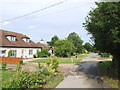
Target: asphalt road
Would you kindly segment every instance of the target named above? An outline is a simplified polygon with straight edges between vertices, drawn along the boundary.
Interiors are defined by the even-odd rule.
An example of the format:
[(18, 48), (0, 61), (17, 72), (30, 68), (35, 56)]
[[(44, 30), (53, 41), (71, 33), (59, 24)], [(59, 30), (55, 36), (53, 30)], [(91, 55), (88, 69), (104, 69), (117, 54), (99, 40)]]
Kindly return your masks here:
[(97, 65), (98, 61), (96, 60), (100, 57), (96, 54), (94, 53), (90, 53), (92, 54), (89, 54), (89, 56), (83, 59), (83, 61), (75, 66), (77, 68), (73, 68), (73, 70), (69, 71), (70, 73), (68, 75), (56, 88), (104, 88), (102, 89), (106, 88), (109, 88), (103, 81), (99, 75), (99, 71), (97, 67)]

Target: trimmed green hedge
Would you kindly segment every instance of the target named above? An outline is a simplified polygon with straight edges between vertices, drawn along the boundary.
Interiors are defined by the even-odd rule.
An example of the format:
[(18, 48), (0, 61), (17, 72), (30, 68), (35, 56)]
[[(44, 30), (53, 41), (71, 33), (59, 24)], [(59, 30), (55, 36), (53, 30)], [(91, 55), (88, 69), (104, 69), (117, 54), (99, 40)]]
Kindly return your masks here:
[(98, 54), (102, 56), (100, 57), (110, 57), (110, 54), (108, 53), (101, 53), (101, 52)]

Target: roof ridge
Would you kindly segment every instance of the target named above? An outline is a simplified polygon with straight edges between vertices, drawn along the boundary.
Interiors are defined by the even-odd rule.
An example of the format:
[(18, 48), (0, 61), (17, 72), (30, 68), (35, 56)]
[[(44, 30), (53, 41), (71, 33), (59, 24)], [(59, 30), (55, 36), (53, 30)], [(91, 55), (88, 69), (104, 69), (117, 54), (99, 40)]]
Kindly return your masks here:
[(23, 34), (12, 31), (11, 31), (0, 29), (0, 31), (3, 31), (12, 33), (16, 34), (23, 35), (27, 37), (29, 36)]

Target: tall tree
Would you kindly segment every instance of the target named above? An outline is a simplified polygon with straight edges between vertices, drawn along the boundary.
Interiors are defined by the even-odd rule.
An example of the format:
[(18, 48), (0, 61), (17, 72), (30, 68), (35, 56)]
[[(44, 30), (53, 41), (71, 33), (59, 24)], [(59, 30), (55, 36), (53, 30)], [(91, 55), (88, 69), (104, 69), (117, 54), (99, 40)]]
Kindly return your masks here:
[(59, 37), (56, 35), (52, 37), (51, 40), (52, 41), (47, 42), (48, 45), (53, 46), (55, 45), (55, 42), (59, 40)]
[(72, 33), (71, 32), (67, 38), (68, 42), (69, 41), (76, 47), (76, 51), (77, 53), (81, 53), (83, 48), (82, 45), (83, 42), (77, 33), (73, 32)]
[(62, 57), (66, 57), (70, 56), (74, 53), (76, 48), (74, 46), (70, 41), (66, 40), (59, 40), (55, 43), (55, 47), (54, 52), (56, 56)]
[(116, 69), (117, 74), (120, 80), (120, 50), (119, 52), (120, 48), (120, 2), (99, 2), (101, 3), (96, 3), (97, 7), (98, 8), (93, 9), (86, 18), (86, 23), (85, 21), (84, 26), (89, 33), (92, 34), (92, 35), (94, 39), (95, 45), (97, 49), (103, 52), (107, 52), (112, 54), (113, 56), (113, 64)]
[(92, 45), (90, 43), (86, 43), (83, 45), (85, 49), (89, 52), (93, 52), (93, 48), (94, 49)]

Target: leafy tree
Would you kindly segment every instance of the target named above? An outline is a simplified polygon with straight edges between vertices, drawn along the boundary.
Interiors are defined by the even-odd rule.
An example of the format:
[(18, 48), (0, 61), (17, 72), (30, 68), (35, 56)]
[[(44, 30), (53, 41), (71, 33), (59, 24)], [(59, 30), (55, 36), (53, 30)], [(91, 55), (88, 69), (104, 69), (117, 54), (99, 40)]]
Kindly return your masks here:
[(39, 52), (38, 52), (36, 56), (39, 57), (49, 57), (50, 56), (50, 52), (46, 49), (42, 48), (43, 49)]
[(89, 52), (93, 52), (93, 46), (89, 43), (85, 43), (84, 46), (85, 49)]
[(120, 23), (120, 15), (119, 17), (120, 13), (119, 11), (120, 9), (120, 2), (99, 2), (101, 3), (96, 3), (97, 7), (98, 8), (93, 9), (86, 18), (86, 23), (85, 21), (84, 26), (89, 33), (93, 36), (96, 48), (102, 52), (106, 52), (111, 54), (112, 56), (113, 54), (113, 60), (112, 60), (114, 68), (116, 68), (115, 70), (117, 74), (120, 80), (120, 51), (119, 53), (120, 47), (120, 25), (119, 27)]
[(55, 35), (55, 36), (51, 38), (51, 41), (47, 42), (48, 45), (53, 46), (55, 45), (55, 42), (59, 40), (58, 36)]
[(71, 32), (67, 38), (68, 42), (69, 41), (76, 47), (76, 51), (77, 53), (81, 53), (83, 48), (82, 45), (83, 42), (77, 33), (73, 32), (72, 33)]
[(68, 57), (74, 53), (76, 49), (74, 46), (70, 41), (66, 40), (60, 40), (55, 43), (55, 47), (54, 52), (56, 56), (63, 57)]

